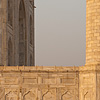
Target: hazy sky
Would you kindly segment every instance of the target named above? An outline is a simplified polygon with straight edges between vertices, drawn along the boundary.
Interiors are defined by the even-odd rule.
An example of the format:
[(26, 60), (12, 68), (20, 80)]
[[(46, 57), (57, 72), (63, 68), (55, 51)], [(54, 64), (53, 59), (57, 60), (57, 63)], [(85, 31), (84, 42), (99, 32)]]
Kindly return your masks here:
[(35, 6), (37, 7), (35, 11), (35, 20), (36, 20), (35, 24), (36, 48), (36, 65), (43, 66), (75, 66), (73, 65), (77, 66), (84, 65), (85, 63), (85, 46), (86, 40), (85, 42), (86, 28), (86, 0), (35, 0)]

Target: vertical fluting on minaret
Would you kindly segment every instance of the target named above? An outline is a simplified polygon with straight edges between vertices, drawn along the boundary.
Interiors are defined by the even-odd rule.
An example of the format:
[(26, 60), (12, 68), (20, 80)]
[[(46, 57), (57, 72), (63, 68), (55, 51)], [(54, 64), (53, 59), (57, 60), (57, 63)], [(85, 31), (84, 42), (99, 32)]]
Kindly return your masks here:
[(100, 64), (100, 0), (86, 0), (86, 4), (87, 2), (86, 7), (86, 65), (91, 64)]

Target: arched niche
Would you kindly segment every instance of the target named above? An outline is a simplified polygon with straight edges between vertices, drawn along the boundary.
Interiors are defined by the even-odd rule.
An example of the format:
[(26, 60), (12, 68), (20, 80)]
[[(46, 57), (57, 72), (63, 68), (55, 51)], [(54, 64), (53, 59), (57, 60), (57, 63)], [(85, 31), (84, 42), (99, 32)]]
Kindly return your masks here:
[(91, 94), (88, 92), (87, 91), (84, 95), (84, 100), (91, 100)]
[(16, 91), (15, 93), (13, 92), (9, 92), (9, 93), (5, 95), (5, 100), (18, 100), (18, 97)]
[(30, 14), (30, 43), (32, 46), (33, 42), (33, 29), (32, 20), (32, 16)]
[(30, 55), (30, 66), (34, 65), (33, 64), (33, 58), (31, 53)]
[(8, 2), (7, 1), (8, 7), (8, 24), (12, 26), (13, 18), (13, 0), (7, 0)]
[(0, 86), (0, 100), (4, 100), (5, 93), (4, 88), (1, 88)]
[(19, 66), (27, 65), (27, 40), (26, 27), (26, 19), (25, 8), (24, 1), (22, 0), (20, 0), (19, 9)]
[(8, 66), (12, 66), (13, 64), (13, 46), (11, 38), (9, 38), (8, 43)]
[(30, 92), (29, 92), (25, 94), (23, 100), (36, 100), (36, 97), (34, 93)]
[(74, 100), (73, 95), (68, 91), (66, 92), (61, 96), (61, 100)]
[(54, 94), (48, 91), (49, 92), (47, 92), (43, 95), (42, 100), (55, 100), (55, 98)]

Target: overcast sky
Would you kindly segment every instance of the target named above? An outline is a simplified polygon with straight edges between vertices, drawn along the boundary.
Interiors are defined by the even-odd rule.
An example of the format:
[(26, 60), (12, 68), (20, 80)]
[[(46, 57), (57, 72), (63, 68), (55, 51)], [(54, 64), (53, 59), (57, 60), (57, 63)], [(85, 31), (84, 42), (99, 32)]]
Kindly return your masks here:
[(35, 7), (36, 5), (35, 14), (36, 14), (35, 17), (36, 22), (35, 23), (35, 33), (36, 41), (35, 39), (36, 45), (36, 65), (43, 66), (81, 66), (85, 64), (85, 48), (86, 40), (85, 42), (86, 28), (86, 0), (35, 0)]

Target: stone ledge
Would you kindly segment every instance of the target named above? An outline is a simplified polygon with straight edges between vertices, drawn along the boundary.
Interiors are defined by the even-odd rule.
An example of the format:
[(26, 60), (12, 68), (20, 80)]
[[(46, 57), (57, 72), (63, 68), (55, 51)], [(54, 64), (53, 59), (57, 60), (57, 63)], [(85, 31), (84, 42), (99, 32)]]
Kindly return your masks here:
[(0, 71), (31, 71), (29, 72), (34, 71), (54, 71), (58, 72), (61, 71), (59, 72), (63, 71), (65, 72), (74, 71), (78, 71), (79, 69), (79, 67), (74, 67), (76, 66), (72, 67), (68, 67), (58, 66), (0, 66)]

